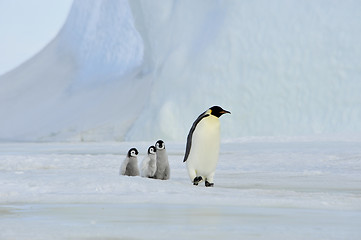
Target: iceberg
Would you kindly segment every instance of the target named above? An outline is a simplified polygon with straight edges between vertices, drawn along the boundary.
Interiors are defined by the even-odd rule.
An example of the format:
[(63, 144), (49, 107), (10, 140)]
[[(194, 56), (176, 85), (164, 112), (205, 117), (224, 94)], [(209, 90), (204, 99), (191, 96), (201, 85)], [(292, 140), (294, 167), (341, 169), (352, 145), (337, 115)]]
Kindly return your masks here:
[(361, 34), (358, 30), (361, 24), (359, 12), (360, 3), (351, 1), (326, 1), (306, 2), (277, 0), (237, 1), (159, 1), (126, 0), (90, 1), (75, 0), (65, 24), (57, 36), (37, 55), (14, 70), (0, 77), (0, 140), (5, 141), (118, 141), (129, 140), (138, 141), (159, 139), (184, 140), (193, 121), (199, 114), (212, 105), (219, 105), (231, 111), (233, 116), (222, 120), (222, 138), (237, 138), (248, 136), (348, 135), (361, 135), (360, 80)]

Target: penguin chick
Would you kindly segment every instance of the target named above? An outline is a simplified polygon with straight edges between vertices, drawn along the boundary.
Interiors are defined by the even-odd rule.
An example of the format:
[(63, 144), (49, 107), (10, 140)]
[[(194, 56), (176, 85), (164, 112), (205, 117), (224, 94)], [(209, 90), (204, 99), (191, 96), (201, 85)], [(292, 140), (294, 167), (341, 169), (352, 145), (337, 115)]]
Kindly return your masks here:
[(150, 146), (148, 149), (148, 153), (147, 154), (142, 161), (140, 168), (141, 170), (141, 176), (144, 177), (153, 178), (157, 168), (156, 161), (156, 149), (154, 146)]
[(139, 151), (135, 148), (131, 148), (128, 152), (126, 157), (123, 162), (120, 169), (120, 175), (134, 176), (138, 176), (140, 175), (139, 171), (137, 158), (138, 152)]
[(162, 140), (158, 140), (155, 145), (156, 149), (156, 163), (157, 169), (154, 176), (156, 179), (167, 180), (170, 178), (170, 169), (168, 160), (168, 156), (166, 151), (164, 142)]
[(220, 140), (220, 124), (219, 117), (226, 113), (230, 113), (229, 111), (225, 110), (218, 106), (213, 106), (203, 113), (196, 119), (191, 128), (188, 135), (187, 140), (186, 150), (183, 162), (187, 162), (187, 167), (189, 176), (194, 185), (198, 185), (198, 183), (204, 180), (207, 187), (215, 186), (213, 180), (219, 156)]

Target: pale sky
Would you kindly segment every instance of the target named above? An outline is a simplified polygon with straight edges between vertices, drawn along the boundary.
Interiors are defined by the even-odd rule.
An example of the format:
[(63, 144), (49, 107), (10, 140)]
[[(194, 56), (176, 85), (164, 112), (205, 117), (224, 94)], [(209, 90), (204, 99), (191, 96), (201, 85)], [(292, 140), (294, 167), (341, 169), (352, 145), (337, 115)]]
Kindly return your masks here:
[(54, 38), (64, 23), (71, 6), (73, 0), (58, 0), (54, 1), (44, 0), (33, 0), (29, 1), (23, 0), (0, 0), (0, 75), (1, 75), (13, 69), (33, 56), (43, 48), (48, 43)]

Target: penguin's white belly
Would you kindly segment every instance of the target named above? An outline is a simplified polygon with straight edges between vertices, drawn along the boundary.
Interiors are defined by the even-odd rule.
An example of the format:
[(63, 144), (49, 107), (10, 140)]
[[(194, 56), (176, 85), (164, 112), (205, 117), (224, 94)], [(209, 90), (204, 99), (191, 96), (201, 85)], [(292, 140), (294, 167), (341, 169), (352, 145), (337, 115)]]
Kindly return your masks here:
[(219, 119), (213, 116), (209, 116), (200, 121), (197, 126), (193, 133), (192, 140), (192, 144), (189, 156), (187, 160), (187, 165), (189, 170), (191, 171), (195, 170), (197, 176), (207, 176), (215, 172), (218, 159), (219, 155), (220, 135), (220, 124)]

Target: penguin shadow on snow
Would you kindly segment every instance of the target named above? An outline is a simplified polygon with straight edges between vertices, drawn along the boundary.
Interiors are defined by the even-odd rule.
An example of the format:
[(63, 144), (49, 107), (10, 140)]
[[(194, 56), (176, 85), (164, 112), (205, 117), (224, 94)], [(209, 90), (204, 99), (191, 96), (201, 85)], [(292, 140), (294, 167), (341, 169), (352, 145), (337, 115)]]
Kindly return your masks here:
[(133, 176), (139, 176), (147, 178), (151, 178), (155, 179), (166, 180), (170, 179), (170, 167), (168, 159), (168, 155), (166, 150), (164, 140), (158, 140), (155, 145), (149, 147), (147, 153), (140, 164), (140, 166), (138, 169), (138, 163), (137, 159), (138, 151), (136, 148), (131, 148), (128, 152), (126, 157), (122, 163), (120, 169), (120, 175)]

